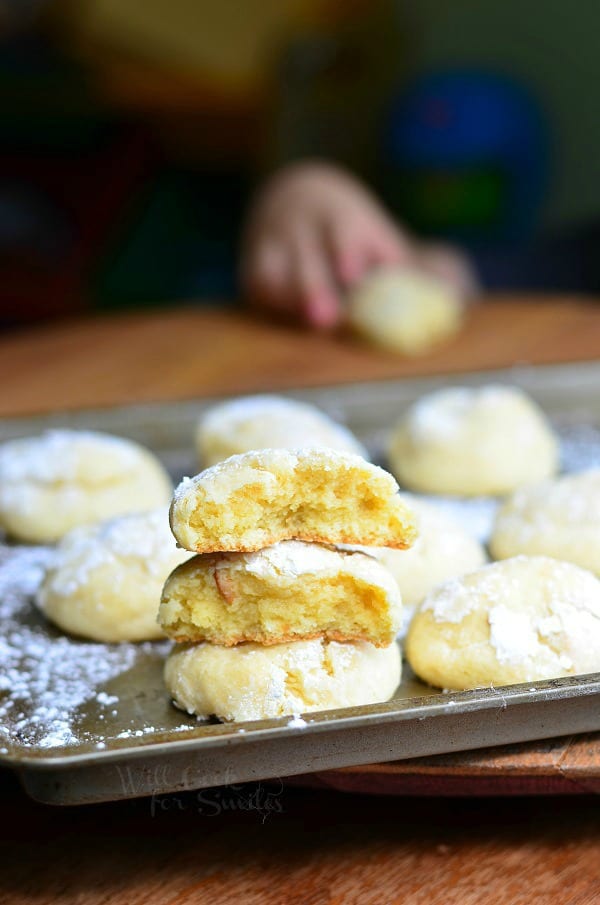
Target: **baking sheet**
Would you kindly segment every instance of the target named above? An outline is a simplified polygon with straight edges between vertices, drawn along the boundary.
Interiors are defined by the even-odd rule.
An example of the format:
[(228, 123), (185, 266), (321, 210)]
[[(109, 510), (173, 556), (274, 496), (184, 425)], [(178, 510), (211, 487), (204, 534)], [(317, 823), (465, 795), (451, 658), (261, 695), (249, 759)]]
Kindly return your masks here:
[[(196, 720), (172, 708), (162, 682), (162, 663), (170, 642), (107, 645), (70, 639), (53, 629), (31, 605), (31, 597), (52, 552), (49, 548), (2, 545), (0, 557), (0, 761), (19, 770), (26, 790), (38, 800), (59, 804), (99, 801), (181, 790), (454, 751), (600, 729), (600, 674), (504, 688), (445, 694), (418, 682), (405, 664), (402, 683), (391, 701), (382, 704), (262, 722), (227, 725)], [(600, 464), (600, 364), (590, 364), (472, 374), (461, 378), (394, 381), (308, 390), (288, 395), (313, 402), (350, 426), (367, 445), (375, 461), (383, 462), (388, 430), (407, 405), (429, 390), (448, 383), (477, 384), (498, 381), (520, 385), (544, 406), (560, 435), (563, 469), (573, 471)], [(198, 417), (210, 401), (137, 406), (0, 421), (0, 441), (34, 433), (50, 426), (94, 428), (133, 438), (155, 450), (175, 478), (196, 472), (192, 437)], [(497, 503), (489, 498), (466, 500), (438, 497), (434, 499), (483, 541), (487, 538)]]

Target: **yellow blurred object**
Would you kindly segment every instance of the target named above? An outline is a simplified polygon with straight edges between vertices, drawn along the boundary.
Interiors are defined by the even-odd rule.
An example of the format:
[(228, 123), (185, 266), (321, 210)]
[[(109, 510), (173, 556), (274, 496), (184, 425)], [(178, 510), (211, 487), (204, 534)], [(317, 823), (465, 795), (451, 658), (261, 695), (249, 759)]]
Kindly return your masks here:
[(390, 267), (374, 271), (351, 293), (348, 302), (348, 319), (355, 331), (374, 344), (407, 355), (425, 354), (440, 343), (456, 334), (462, 326), (464, 315), (464, 304), (456, 290), (449, 284), (429, 274), (404, 267)]
[(262, 82), (281, 43), (290, 32), (326, 17), (326, 9), (331, 5), (323, 0), (245, 0), (221, 0), (217, 4), (195, 0), (90, 0), (85, 3), (69, 4), (62, 17), (78, 42), (96, 48), (100, 46), (164, 68), (215, 80), (224, 89), (253, 93)]
[[(61, 49), (84, 65), (95, 101), (104, 108), (142, 116), (149, 121), (171, 159), (196, 164), (199, 160), (238, 163), (254, 160), (272, 166), (281, 160), (320, 152), (344, 160), (350, 167), (366, 158), (365, 149), (372, 147), (372, 120), (378, 106), (370, 100), (377, 92), (379, 59), (395, 59), (395, 53), (380, 53), (380, 41), (373, 41), (370, 29), (374, 11), (392, 0), (222, 0), (216, 4), (198, 0), (56, 0), (46, 8), (46, 21)], [(356, 151), (349, 159), (318, 140), (323, 122), (327, 136), (333, 131), (345, 147)], [(389, 18), (385, 18), (385, 33), (390, 33)], [(363, 43), (373, 48), (373, 53), (364, 52)], [(285, 117), (276, 117), (276, 111), (285, 109)]]

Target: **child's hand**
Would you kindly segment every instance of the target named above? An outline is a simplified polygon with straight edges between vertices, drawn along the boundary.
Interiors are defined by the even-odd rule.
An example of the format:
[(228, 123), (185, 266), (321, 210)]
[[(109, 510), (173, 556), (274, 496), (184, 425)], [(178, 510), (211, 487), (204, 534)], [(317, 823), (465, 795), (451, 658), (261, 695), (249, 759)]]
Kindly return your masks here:
[(335, 326), (341, 320), (343, 290), (359, 282), (370, 269), (387, 265), (406, 265), (435, 273), (453, 284), (466, 296), (475, 290), (476, 280), (467, 259), (450, 247), (419, 244), (395, 224), (375, 198), (359, 183), (346, 173), (329, 165), (316, 163), (295, 165), (278, 173), (259, 195), (248, 220), (242, 257), (242, 279), (245, 292), (254, 301), (266, 307), (295, 314), (314, 327), (327, 328)]

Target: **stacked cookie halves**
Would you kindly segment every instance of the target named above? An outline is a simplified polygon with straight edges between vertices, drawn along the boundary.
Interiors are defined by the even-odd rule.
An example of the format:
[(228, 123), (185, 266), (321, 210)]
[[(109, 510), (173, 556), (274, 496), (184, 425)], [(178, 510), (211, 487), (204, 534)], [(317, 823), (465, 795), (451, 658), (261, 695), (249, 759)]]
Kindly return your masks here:
[(198, 554), (174, 570), (164, 586), (159, 616), (163, 630), (178, 643), (165, 664), (165, 682), (176, 704), (191, 713), (231, 720), (248, 720), (383, 701), (392, 695), (400, 679), (400, 652), (394, 640), (401, 620), (401, 601), (395, 581), (386, 568), (367, 554), (337, 549), (339, 545), (409, 547), (415, 536), (414, 522), (391, 475), (356, 455), (317, 448), (304, 450), (268, 449), (234, 456), (179, 484), (170, 511), (171, 530), (181, 547)]

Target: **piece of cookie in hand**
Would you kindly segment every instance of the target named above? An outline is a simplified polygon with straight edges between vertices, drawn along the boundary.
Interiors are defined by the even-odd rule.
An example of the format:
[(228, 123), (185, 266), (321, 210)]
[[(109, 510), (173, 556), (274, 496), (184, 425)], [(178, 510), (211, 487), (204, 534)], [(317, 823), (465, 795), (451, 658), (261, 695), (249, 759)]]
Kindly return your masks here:
[(409, 356), (423, 355), (461, 330), (464, 318), (465, 305), (458, 290), (448, 282), (419, 270), (397, 266), (372, 271), (349, 293), (347, 301), (347, 317), (352, 330), (375, 345)]

